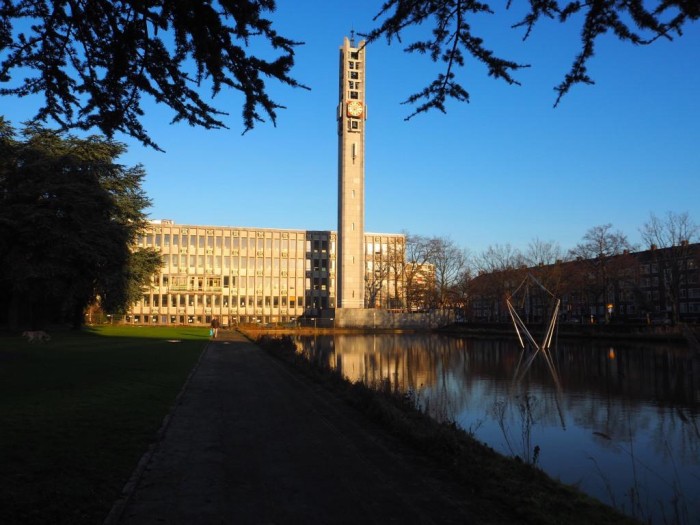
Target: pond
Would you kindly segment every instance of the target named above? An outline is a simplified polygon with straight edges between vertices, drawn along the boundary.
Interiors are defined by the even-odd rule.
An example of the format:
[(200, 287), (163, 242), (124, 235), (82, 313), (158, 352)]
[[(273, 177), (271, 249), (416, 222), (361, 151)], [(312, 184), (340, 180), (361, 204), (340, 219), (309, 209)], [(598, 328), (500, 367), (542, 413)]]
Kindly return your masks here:
[(298, 337), (297, 347), (343, 373), (347, 378), (374, 386), (387, 383), (399, 392), (411, 392), (422, 409), (440, 421), (452, 421), (478, 439), (505, 455), (516, 456), (538, 466), (554, 478), (573, 485), (628, 514), (653, 523), (700, 523), (700, 392), (700, 362), (683, 346), (629, 342), (608, 343), (560, 339), (551, 346), (551, 367), (543, 353), (523, 352), (515, 339), (476, 339), (427, 334), (379, 334)]

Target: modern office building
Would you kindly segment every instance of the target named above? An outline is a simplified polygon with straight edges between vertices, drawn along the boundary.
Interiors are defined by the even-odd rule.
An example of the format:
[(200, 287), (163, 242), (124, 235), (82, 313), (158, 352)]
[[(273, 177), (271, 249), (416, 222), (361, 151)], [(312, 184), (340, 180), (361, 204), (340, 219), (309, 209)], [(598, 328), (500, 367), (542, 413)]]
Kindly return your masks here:
[(203, 324), (217, 316), (223, 324), (258, 322), (268, 323), (287, 322), (303, 316), (333, 315), (334, 309), (397, 308), (402, 306), (403, 289), (400, 282), (405, 243), (404, 235), (365, 233), (364, 214), (366, 91), (366, 53), (363, 41), (356, 45), (352, 39), (345, 38), (340, 48), (338, 126), (338, 232), (257, 228), (178, 225), (169, 220), (153, 221), (138, 243), (139, 247), (156, 249), (163, 255), (163, 268), (143, 297), (130, 311), (126, 320), (133, 323), (164, 324)]
[[(292, 321), (302, 316), (311, 317), (319, 316), (337, 307), (337, 232), (191, 225), (180, 225), (168, 220), (152, 221), (138, 242), (138, 247), (155, 249), (162, 254), (163, 266), (139, 301), (130, 310), (124, 321), (136, 324), (208, 324), (213, 316), (219, 318), (223, 325), (242, 323), (282, 323)], [(371, 288), (372, 307), (391, 308), (400, 303), (401, 285), (396, 281), (395, 264), (397, 256), (404, 257), (404, 235), (366, 233), (363, 239), (363, 250), (359, 257), (369, 274), (378, 278), (365, 281), (362, 286)]]

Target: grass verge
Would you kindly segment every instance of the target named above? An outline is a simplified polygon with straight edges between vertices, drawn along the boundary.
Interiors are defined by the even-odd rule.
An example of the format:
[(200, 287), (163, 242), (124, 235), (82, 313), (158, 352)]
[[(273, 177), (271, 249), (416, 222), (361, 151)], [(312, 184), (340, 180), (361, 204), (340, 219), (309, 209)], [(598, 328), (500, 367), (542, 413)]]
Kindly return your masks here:
[(103, 326), (78, 332), (53, 332), (50, 342), (29, 344), (21, 337), (0, 337), (0, 486), (0, 504), (3, 524), (95, 524), (103, 521), (141, 456), (148, 448), (208, 340), (208, 330), (203, 328), (165, 328)]
[(274, 356), (294, 367), (308, 378), (321, 384), (336, 396), (355, 407), (373, 421), (423, 454), (432, 458), (440, 468), (451, 472), (456, 482), (464, 487), (465, 498), (471, 498), (476, 522), (491, 523), (514, 523), (543, 525), (566, 524), (632, 524), (636, 521), (571, 487), (555, 481), (539, 469), (516, 459), (506, 458), (476, 440), (454, 425), (438, 423), (418, 410), (410, 396), (388, 390), (377, 384), (372, 388), (360, 383), (351, 383), (336, 372), (299, 354), (291, 337), (286, 336), (278, 337), (266, 335), (258, 338), (255, 342)]

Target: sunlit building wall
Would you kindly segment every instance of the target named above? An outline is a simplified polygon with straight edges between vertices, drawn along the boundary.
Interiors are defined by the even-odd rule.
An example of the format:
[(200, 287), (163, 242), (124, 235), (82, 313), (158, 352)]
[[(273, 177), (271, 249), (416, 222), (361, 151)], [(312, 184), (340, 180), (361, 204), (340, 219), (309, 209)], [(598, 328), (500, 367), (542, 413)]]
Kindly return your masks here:
[[(137, 247), (154, 249), (162, 255), (163, 266), (139, 302), (130, 309), (125, 320), (135, 324), (208, 324), (214, 316), (224, 325), (243, 323), (286, 323), (305, 315), (320, 315), (322, 311), (336, 308), (336, 273), (337, 236), (335, 232), (302, 230), (180, 225), (168, 220), (152, 221), (137, 243)], [(367, 264), (382, 260), (382, 248), (395, 255), (397, 245), (404, 247), (404, 236), (399, 234), (378, 234), (366, 233), (367, 245), (379, 244), (379, 252), (367, 256)], [(384, 283), (380, 304), (387, 301), (395, 284)]]

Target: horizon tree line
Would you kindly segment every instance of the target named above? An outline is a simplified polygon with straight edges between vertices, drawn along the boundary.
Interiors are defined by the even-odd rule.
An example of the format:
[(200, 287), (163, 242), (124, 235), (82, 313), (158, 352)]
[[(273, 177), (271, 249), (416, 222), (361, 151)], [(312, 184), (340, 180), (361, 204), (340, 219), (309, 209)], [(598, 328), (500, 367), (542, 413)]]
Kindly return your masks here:
[[(639, 264), (633, 253), (641, 248), (629, 242), (626, 235), (608, 223), (591, 227), (574, 247), (565, 252), (557, 242), (534, 238), (524, 253), (510, 244), (494, 244), (477, 254), (471, 254), (447, 238), (406, 234), (405, 263), (393, 271), (403, 285), (404, 309), (414, 311), (441, 308), (456, 309), (466, 313), (475, 297), (493, 303), (493, 319), (504, 320), (507, 314), (504, 298), (513, 292), (528, 274), (533, 275), (542, 286), (557, 296), (567, 295), (569, 301), (590, 309), (604, 305), (604, 321), (610, 321), (612, 309), (607, 306), (632, 301), (651, 312), (653, 305), (644, 297), (639, 283), (645, 278), (639, 274)], [(652, 251), (661, 278), (658, 284), (672, 322), (680, 320), (680, 299), (689, 264), (694, 268), (700, 267), (700, 251), (695, 245), (700, 229), (688, 213), (667, 212), (663, 218), (651, 213), (648, 221), (640, 228), (645, 250)]]

